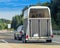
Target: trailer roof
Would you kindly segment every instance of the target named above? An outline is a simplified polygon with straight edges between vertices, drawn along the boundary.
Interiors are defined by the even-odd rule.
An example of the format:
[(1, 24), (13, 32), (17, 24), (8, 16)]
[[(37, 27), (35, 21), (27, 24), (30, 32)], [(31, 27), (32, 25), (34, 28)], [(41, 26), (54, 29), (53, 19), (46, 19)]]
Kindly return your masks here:
[(42, 8), (48, 8), (49, 10), (49, 7), (45, 6), (32, 6), (25, 10), (25, 11), (30, 9), (33, 8), (35, 9), (36, 7), (36, 9), (39, 8), (37, 9)]
[(50, 7), (44, 6), (32, 6), (29, 8), (48, 8)]

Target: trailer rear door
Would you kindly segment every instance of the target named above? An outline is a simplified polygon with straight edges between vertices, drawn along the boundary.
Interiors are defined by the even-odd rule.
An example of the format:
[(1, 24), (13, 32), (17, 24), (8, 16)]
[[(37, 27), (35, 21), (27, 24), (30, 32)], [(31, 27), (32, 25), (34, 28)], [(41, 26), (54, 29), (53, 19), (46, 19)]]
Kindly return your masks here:
[(29, 25), (30, 37), (47, 37), (50, 33), (50, 27), (49, 20), (45, 19), (30, 19), (29, 21)]

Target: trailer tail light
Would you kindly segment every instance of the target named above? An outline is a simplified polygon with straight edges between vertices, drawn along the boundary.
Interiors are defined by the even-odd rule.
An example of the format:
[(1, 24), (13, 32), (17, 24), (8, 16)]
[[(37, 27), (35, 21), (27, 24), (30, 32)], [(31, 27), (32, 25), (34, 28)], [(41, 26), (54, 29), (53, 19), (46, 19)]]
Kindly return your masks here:
[(26, 35), (26, 39), (28, 39), (28, 35)]
[(22, 34), (22, 31), (20, 31), (20, 34)]
[(51, 35), (52, 38), (55, 36)]

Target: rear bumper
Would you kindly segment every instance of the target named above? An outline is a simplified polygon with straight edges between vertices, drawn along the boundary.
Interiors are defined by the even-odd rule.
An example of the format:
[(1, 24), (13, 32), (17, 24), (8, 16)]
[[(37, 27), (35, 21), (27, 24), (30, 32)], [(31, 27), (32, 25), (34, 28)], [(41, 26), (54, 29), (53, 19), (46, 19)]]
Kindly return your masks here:
[(30, 41), (37, 41), (37, 42), (41, 41), (52, 40), (52, 38), (50, 37), (42, 37), (38, 38), (29, 38), (25, 40)]

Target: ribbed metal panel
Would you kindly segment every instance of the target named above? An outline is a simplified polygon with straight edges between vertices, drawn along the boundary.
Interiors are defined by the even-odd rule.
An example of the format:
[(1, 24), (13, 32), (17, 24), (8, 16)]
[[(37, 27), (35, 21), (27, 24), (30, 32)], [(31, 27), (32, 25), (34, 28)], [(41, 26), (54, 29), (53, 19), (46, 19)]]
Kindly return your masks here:
[(50, 23), (48, 19), (30, 19), (29, 22), (29, 27), (30, 33), (30, 37), (33, 37), (34, 34), (38, 34), (38, 37), (44, 36), (48, 36), (50, 33)]

